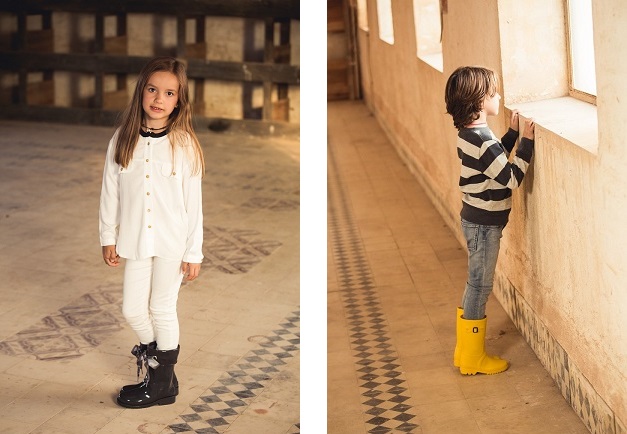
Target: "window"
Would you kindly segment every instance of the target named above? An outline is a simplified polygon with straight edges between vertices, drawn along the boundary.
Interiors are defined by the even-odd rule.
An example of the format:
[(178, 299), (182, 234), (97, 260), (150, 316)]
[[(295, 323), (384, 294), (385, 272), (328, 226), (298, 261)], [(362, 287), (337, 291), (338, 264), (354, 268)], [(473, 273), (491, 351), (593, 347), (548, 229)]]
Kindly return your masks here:
[(377, 0), (377, 11), (378, 19), (379, 35), (380, 39), (390, 44), (394, 44), (394, 37), (393, 24), (392, 9), (391, 0)]
[(569, 64), (570, 76), (569, 85), (571, 96), (596, 104), (596, 80), (593, 39), (592, 0), (566, 0), (568, 29), (569, 55)]
[(368, 25), (367, 4), (367, 0), (357, 0), (357, 9), (358, 27), (365, 31), (369, 31)]
[(441, 35), (442, 23), (441, 23), (440, 0), (413, 0), (415, 30), (416, 34), (417, 50), (417, 55), (420, 59), (442, 72), (443, 66)]

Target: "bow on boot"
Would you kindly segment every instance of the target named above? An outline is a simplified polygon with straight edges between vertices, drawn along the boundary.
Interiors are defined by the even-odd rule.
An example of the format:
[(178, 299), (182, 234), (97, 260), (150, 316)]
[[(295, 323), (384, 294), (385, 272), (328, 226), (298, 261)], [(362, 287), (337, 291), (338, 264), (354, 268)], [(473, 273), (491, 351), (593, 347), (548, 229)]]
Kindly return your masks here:
[[(130, 353), (136, 357), (137, 369), (137, 378), (139, 382), (140, 374), (143, 370), (146, 363), (146, 352), (148, 348), (156, 349), (157, 345), (156, 340), (148, 344), (143, 344), (135, 345)], [(148, 369), (146, 369), (146, 374), (143, 381), (136, 384), (126, 385), (122, 387), (121, 391), (127, 391), (141, 386), (147, 379), (149, 374)]]

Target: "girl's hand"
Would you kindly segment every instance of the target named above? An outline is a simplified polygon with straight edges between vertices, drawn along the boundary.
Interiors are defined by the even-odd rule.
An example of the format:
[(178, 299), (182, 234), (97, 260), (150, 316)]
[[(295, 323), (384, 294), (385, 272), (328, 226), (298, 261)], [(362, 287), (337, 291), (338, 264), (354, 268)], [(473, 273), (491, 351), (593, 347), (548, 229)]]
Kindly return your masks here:
[(183, 274), (187, 274), (187, 275), (184, 280), (187, 281), (191, 281), (198, 277), (200, 269), (201, 264), (183, 262), (182, 265), (182, 270)]
[(112, 267), (116, 267), (120, 265), (119, 258), (121, 258), (117, 254), (115, 245), (111, 245), (107, 246), (103, 246), (102, 249), (103, 259), (107, 265)]
[(518, 110), (513, 110), (511, 111), (510, 122), (510, 128), (515, 131), (519, 132), (519, 119)]
[(535, 123), (533, 119), (528, 119), (526, 120), (525, 121), (525, 128), (522, 136), (531, 140), (534, 140), (535, 134)]

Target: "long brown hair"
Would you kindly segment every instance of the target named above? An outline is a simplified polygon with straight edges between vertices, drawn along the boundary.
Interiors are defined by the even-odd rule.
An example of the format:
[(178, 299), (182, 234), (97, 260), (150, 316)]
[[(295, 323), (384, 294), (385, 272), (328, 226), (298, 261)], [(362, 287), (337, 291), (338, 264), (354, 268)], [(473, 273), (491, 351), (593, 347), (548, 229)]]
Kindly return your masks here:
[(192, 109), (189, 99), (188, 83), (185, 65), (180, 61), (171, 57), (156, 57), (143, 67), (139, 74), (136, 87), (132, 99), (121, 116), (114, 157), (116, 163), (126, 168), (131, 161), (135, 147), (139, 138), (140, 129), (144, 118), (142, 103), (143, 92), (151, 76), (157, 72), (169, 72), (175, 75), (179, 82), (178, 101), (177, 106), (169, 116), (168, 127), (168, 135), (172, 148), (173, 157), (176, 146), (184, 146), (191, 142), (193, 153), (192, 173), (196, 175), (204, 175), (205, 167), (202, 149), (192, 125)]
[(498, 90), (499, 82), (495, 72), (487, 68), (471, 66), (466, 66), (456, 69), (447, 80), (445, 94), (445, 100), (447, 111), (453, 118), (455, 127), (459, 129), (479, 118), (479, 113), (483, 108), (483, 104), (486, 96), (494, 96)]

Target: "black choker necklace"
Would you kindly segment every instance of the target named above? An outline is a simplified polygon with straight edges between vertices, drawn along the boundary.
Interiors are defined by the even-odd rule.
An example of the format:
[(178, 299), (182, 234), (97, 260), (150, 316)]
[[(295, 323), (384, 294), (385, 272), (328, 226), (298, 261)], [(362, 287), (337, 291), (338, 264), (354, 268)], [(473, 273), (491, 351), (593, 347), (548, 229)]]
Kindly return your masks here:
[(152, 133), (154, 130), (154, 132), (165, 129), (169, 126), (167, 124), (166, 126), (159, 128), (151, 128), (144, 125), (140, 125), (144, 128), (146, 128), (146, 132), (148, 133)]

